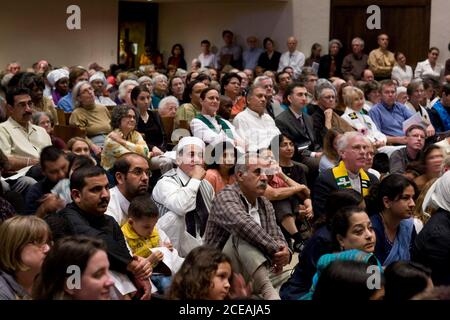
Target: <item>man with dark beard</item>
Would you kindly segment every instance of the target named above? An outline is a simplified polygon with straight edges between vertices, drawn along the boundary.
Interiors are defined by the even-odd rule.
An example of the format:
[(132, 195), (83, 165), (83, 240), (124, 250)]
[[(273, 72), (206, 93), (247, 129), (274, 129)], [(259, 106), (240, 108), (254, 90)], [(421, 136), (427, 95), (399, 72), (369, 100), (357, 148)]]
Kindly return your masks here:
[(57, 240), (65, 236), (74, 235), (83, 235), (103, 240), (106, 245), (108, 258), (111, 270), (116, 272), (113, 277), (116, 289), (123, 295), (134, 292), (134, 288), (130, 288), (128, 280), (123, 277), (127, 274), (139, 288), (143, 290), (142, 299), (149, 299), (151, 286), (148, 280), (152, 272), (152, 265), (148, 259), (131, 255), (128, 249), (122, 232), (116, 221), (111, 217), (105, 214), (110, 199), (109, 184), (106, 172), (103, 168), (93, 165), (79, 168), (74, 171), (70, 178), (70, 185), (72, 202), (56, 214), (47, 215), (45, 219), (52, 230), (53, 240)]
[(110, 201), (107, 209), (106, 214), (112, 216), (120, 226), (127, 222), (128, 214), (128, 209), (132, 200), (137, 196), (146, 194), (148, 189), (151, 173), (148, 161), (145, 157), (135, 153), (126, 153), (116, 160), (112, 169), (112, 173), (117, 183), (115, 187), (110, 190)]

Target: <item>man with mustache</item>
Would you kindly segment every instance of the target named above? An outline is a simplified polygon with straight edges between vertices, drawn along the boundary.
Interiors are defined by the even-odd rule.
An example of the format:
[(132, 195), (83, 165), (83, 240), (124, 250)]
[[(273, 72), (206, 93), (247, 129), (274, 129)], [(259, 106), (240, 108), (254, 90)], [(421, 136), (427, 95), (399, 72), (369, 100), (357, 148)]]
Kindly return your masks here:
[(210, 183), (204, 178), (206, 174), (204, 167), (204, 161), (205, 143), (200, 139), (196, 137), (184, 137), (179, 142), (176, 148), (176, 162), (178, 167), (167, 172), (162, 176), (155, 186), (152, 193), (152, 197), (158, 208), (160, 216), (156, 226), (164, 232), (172, 242), (174, 247), (179, 253), (181, 257), (185, 257), (192, 249), (203, 244), (203, 238), (210, 210), (214, 196), (214, 190)]
[[(148, 299), (150, 295), (150, 285), (149, 278), (152, 272), (151, 262), (147, 259), (137, 256), (132, 256), (128, 249), (121, 228), (113, 218), (105, 214), (110, 199), (109, 182), (104, 168), (92, 165), (79, 168), (74, 171), (70, 178), (70, 185), (72, 202), (56, 214), (47, 215), (45, 219), (51, 228), (54, 241), (69, 235), (83, 235), (103, 240), (107, 247), (107, 253), (111, 271), (117, 272), (113, 274), (116, 288), (120, 294), (125, 295), (135, 291), (133, 287), (125, 275), (129, 276), (137, 286), (143, 290), (142, 299)], [(124, 288), (124, 284), (129, 285)]]
[(149, 166), (148, 160), (144, 157), (136, 153), (126, 153), (116, 160), (111, 171), (117, 183), (115, 187), (110, 190), (110, 199), (106, 213), (115, 219), (120, 226), (127, 222), (128, 214), (128, 209), (132, 200), (137, 196), (147, 194), (151, 172)]
[(45, 129), (30, 123), (33, 104), (29, 89), (17, 87), (13, 87), (8, 90), (6, 97), (10, 114), (8, 120), (0, 124), (0, 148), (8, 158), (11, 171), (16, 171), (28, 166), (34, 165), (39, 163), (40, 154), (43, 148), (52, 144), (51, 139)]
[(249, 153), (239, 158), (235, 167), (236, 183), (226, 186), (216, 197), (208, 221), (205, 233), (205, 243), (221, 249), (232, 259), (233, 270), (238, 273), (242, 273), (245, 279), (253, 281), (253, 293), (260, 295), (266, 300), (280, 300), (279, 293), (275, 288), (284, 281), (283, 267), (289, 263), (291, 255), (284, 237), (276, 222), (275, 213), (271, 202), (263, 196), (267, 187), (270, 168), (270, 162), (262, 158), (257, 153)]
[(370, 186), (379, 181), (374, 175), (364, 170), (367, 155), (369, 148), (369, 140), (362, 134), (358, 132), (346, 132), (338, 141), (337, 148), (341, 161), (336, 167), (327, 170), (321, 173), (317, 179), (312, 193), (313, 199), (314, 216), (316, 220), (325, 215), (325, 207), (326, 199), (330, 196), (331, 191), (341, 189), (353, 189), (363, 195), (363, 197), (367, 196)]

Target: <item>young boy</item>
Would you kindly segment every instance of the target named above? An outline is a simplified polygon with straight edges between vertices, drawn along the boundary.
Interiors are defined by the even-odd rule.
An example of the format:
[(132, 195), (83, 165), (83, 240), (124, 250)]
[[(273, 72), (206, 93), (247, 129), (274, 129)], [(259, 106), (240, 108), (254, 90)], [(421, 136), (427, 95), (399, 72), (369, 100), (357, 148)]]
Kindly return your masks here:
[[(125, 238), (133, 254), (139, 256), (149, 259), (153, 266), (153, 273), (151, 277), (152, 282), (158, 290), (158, 293), (163, 294), (165, 290), (170, 284), (172, 279), (171, 275), (181, 264), (178, 255), (167, 236), (160, 230), (156, 226), (159, 214), (156, 206), (148, 194), (134, 198), (131, 202), (128, 212), (128, 221), (121, 228)], [(169, 266), (162, 262), (165, 257)], [(162, 251), (166, 251), (166, 258)]]

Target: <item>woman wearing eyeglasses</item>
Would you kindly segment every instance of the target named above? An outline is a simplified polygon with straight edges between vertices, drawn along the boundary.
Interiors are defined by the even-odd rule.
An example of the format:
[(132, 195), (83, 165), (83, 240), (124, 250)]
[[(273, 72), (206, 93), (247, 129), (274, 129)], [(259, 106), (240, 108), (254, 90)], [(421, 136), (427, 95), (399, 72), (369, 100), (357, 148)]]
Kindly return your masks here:
[(0, 245), (1, 249), (0, 260), (0, 300), (17, 300), (30, 299), (35, 277), (40, 273), (43, 261), (50, 248), (50, 240), (51, 234), (48, 226), (44, 220), (34, 216), (16, 216), (3, 222), (0, 226)]
[(136, 112), (131, 106), (122, 105), (114, 108), (111, 118), (111, 126), (113, 130), (106, 138), (104, 148), (102, 152), (101, 165), (106, 171), (113, 167), (115, 161), (123, 154), (131, 152), (137, 153), (147, 158), (151, 157), (152, 155), (144, 139), (140, 133), (135, 130), (136, 126)]

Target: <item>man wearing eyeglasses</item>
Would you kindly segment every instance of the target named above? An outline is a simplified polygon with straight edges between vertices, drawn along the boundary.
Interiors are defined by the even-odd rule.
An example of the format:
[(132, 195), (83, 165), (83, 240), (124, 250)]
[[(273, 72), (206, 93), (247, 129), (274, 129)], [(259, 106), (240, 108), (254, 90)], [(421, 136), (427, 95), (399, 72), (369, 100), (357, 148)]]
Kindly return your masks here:
[(52, 145), (51, 139), (45, 129), (30, 123), (33, 105), (29, 90), (24, 88), (18, 88), (14, 87), (9, 90), (6, 97), (10, 114), (8, 120), (0, 124), (0, 148), (8, 158), (11, 171), (16, 171), (28, 166), (38, 164), (41, 151), (46, 146)]
[(117, 184), (116, 186), (110, 189), (110, 201), (106, 213), (107, 214), (113, 217), (120, 226), (127, 222), (128, 214), (128, 209), (132, 200), (139, 195), (144, 195), (148, 192), (149, 180), (151, 176), (151, 172), (148, 160), (144, 157), (136, 153), (126, 153), (117, 159), (114, 164), (111, 172), (114, 177)]
[(165, 173), (153, 188), (152, 197), (158, 207), (160, 218), (156, 226), (163, 231), (173, 243), (173, 247), (179, 252), (180, 256), (184, 257), (195, 247), (202, 245), (206, 225), (214, 196), (214, 190), (210, 183), (204, 179), (206, 172), (204, 168), (204, 159), (205, 143), (200, 139), (196, 137), (184, 137), (179, 142), (176, 149), (176, 162), (178, 167)]
[(334, 167), (321, 172), (316, 181), (313, 194), (314, 219), (325, 216), (325, 206), (326, 200), (333, 190), (344, 189), (352, 189), (358, 192), (364, 197), (368, 195), (370, 186), (379, 181), (374, 175), (364, 170), (366, 163), (370, 142), (361, 132), (345, 132), (338, 141), (337, 146), (338, 153), (341, 160), (338, 165)]

